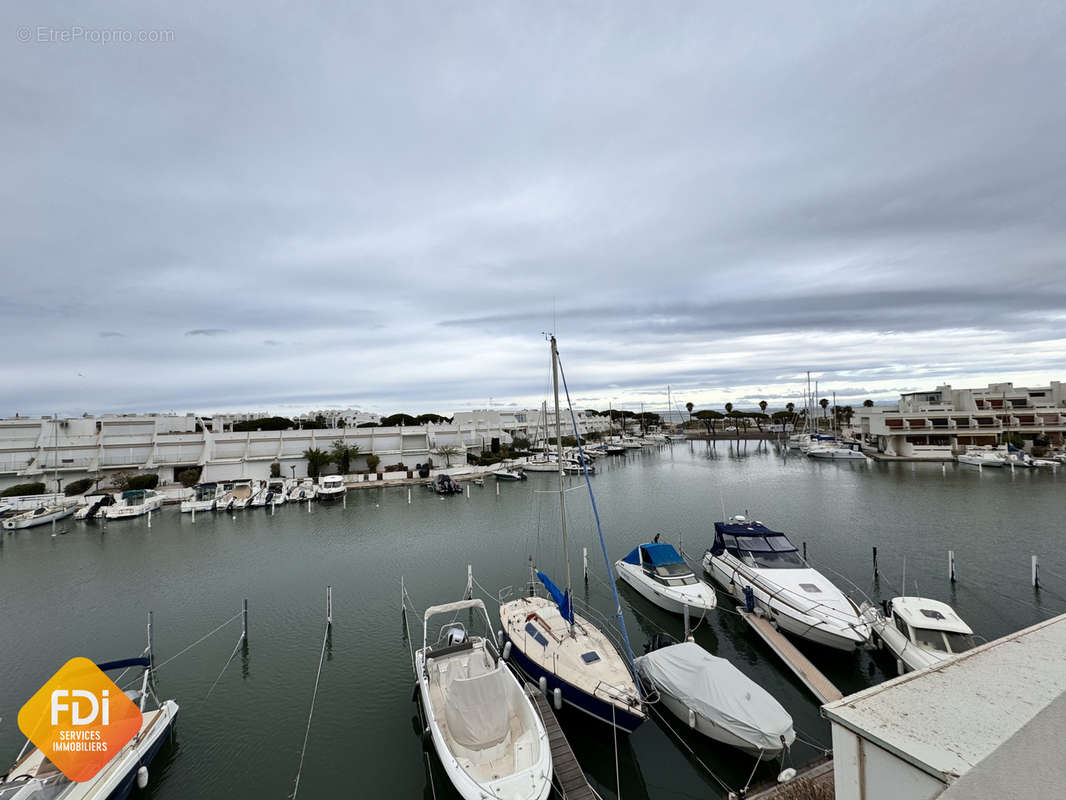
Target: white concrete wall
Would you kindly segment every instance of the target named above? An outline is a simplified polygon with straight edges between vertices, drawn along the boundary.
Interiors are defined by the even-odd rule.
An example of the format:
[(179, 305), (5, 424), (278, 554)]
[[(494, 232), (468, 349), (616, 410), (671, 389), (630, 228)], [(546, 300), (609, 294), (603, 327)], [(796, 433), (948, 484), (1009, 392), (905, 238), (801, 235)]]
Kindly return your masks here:
[(832, 724), (832, 738), (835, 800), (932, 800), (946, 788), (946, 784), (918, 768), (838, 724)]

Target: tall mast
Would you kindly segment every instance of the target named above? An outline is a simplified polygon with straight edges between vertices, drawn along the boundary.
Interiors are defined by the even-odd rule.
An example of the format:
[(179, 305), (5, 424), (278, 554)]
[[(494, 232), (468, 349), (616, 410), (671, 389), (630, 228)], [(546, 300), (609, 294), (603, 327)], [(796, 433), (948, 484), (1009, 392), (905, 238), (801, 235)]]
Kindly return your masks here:
[[(565, 507), (565, 497), (564, 474), (562, 455), (559, 390), (558, 357), (556, 340), (553, 334), (550, 339), (551, 345), (555, 414), (555, 429), (557, 441), (557, 452), (562, 541), (566, 571), (566, 590), (569, 595), (571, 588), (571, 573), (568, 552), (568, 546)], [(572, 622), (568, 619), (567, 624), (572, 630)]]

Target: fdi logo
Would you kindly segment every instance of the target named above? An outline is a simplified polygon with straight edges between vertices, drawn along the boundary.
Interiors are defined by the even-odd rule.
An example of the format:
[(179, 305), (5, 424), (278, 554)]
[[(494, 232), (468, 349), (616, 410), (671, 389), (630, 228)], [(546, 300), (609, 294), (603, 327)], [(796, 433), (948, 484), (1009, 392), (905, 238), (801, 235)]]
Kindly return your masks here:
[(110, 678), (87, 658), (74, 658), (69, 661), (23, 706), (18, 715), (18, 724), (22, 733), (72, 781), (86, 781), (92, 778), (141, 730), (142, 718), (140, 710)]

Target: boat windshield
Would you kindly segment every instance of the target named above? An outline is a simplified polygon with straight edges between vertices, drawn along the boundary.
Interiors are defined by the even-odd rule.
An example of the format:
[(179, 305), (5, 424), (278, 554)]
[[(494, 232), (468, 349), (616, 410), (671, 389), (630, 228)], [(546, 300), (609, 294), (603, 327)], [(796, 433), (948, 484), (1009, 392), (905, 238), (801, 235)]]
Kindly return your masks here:
[(948, 647), (944, 637), (945, 635), (944, 631), (921, 628), (912, 628), (914, 641), (919, 646), (923, 648), (940, 652), (951, 652)]
[(780, 569), (800, 569), (807, 566), (792, 543), (784, 535), (766, 536), (739, 536), (723, 535), (723, 541), (728, 552), (747, 565), (757, 568)]
[(943, 632), (952, 653), (962, 653), (975, 647), (976, 643), (973, 635), (953, 632)]
[(668, 586), (689, 585), (699, 583), (686, 563), (670, 563), (656, 566), (652, 572), (652, 577), (658, 582)]

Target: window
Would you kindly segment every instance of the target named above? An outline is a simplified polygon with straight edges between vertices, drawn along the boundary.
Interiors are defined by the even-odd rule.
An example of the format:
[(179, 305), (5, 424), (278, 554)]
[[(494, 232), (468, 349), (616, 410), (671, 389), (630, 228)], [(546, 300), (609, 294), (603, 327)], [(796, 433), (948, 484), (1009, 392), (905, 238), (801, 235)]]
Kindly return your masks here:
[(951, 653), (960, 653), (971, 649), (977, 645), (972, 634), (964, 634), (952, 632), (945, 632), (944, 635), (947, 640)]
[(745, 554), (760, 568), (783, 569), (801, 569), (807, 567), (802, 558), (793, 550), (785, 552), (758, 552)]
[(920, 628), (913, 628), (914, 638), (915, 643), (921, 647), (941, 652), (949, 652), (947, 645), (944, 638), (944, 632), (935, 630)]
[(906, 623), (905, 623), (894, 611), (892, 615), (896, 627), (903, 635), (909, 639), (909, 635)]

